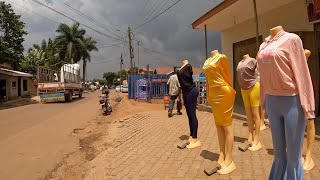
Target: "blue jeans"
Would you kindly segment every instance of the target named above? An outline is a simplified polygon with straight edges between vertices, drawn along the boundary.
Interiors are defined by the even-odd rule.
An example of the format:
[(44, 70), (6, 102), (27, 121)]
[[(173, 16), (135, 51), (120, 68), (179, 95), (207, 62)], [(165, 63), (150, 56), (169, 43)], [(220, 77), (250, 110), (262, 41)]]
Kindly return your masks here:
[(186, 110), (189, 122), (190, 134), (191, 137), (195, 139), (197, 138), (198, 126), (198, 120), (196, 114), (197, 99), (199, 95), (199, 90), (195, 87), (194, 87), (188, 92), (183, 94), (184, 103)]
[(269, 119), (271, 128), (274, 150), (274, 159), (270, 174), (269, 176), (269, 180), (304, 180), (304, 172), (301, 157), (304, 134), (306, 125), (306, 121), (302, 107), (300, 101), (299, 96), (276, 96), (266, 95), (266, 109)]
[(171, 112), (171, 114), (174, 108), (174, 105), (177, 98), (177, 96), (170, 96), (169, 108), (168, 112)]

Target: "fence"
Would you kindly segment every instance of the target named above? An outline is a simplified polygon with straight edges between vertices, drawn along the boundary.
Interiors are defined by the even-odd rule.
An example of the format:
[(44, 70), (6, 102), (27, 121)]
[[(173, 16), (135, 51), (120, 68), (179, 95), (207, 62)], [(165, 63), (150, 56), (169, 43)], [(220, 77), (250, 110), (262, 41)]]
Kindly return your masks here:
[(38, 66), (37, 74), (37, 78), (39, 83), (45, 83), (57, 81), (61, 81), (61, 71), (57, 70), (52, 70), (44, 67)]
[[(149, 81), (146, 86), (144, 90), (145, 90), (147, 94), (147, 98), (154, 98), (152, 99), (162, 98), (166, 95), (167, 95), (169, 91), (167, 83), (169, 76), (167, 75), (151, 75)], [(193, 77), (195, 84), (199, 91), (198, 104), (206, 104), (206, 78), (204, 74), (199, 74), (201, 75), (194, 75)], [(131, 75), (130, 77), (129, 75), (128, 86), (128, 95), (130, 99), (134, 99), (138, 98), (139, 93), (138, 91), (137, 84), (138, 80), (145, 79), (143, 78), (148, 79), (148, 75)]]
[[(151, 74), (150, 79), (146, 86), (147, 97), (150, 98), (162, 98), (166, 95), (168, 94), (168, 88), (167, 83), (168, 79), (168, 75), (152, 75)], [(128, 93), (129, 99), (136, 99), (137, 97), (137, 81), (141, 79), (148, 79), (148, 76), (146, 75), (130, 75), (128, 79)]]
[(204, 74), (199, 74), (201, 75), (195, 75), (193, 76), (194, 82), (199, 91), (198, 102), (198, 104), (204, 104), (208, 103), (206, 101), (206, 78)]
[(80, 83), (80, 70), (78, 66), (69, 64), (64, 64), (61, 68), (60, 70), (55, 70), (49, 69), (45, 67), (38, 66), (37, 74), (37, 78), (39, 83), (61, 82), (72, 83)]

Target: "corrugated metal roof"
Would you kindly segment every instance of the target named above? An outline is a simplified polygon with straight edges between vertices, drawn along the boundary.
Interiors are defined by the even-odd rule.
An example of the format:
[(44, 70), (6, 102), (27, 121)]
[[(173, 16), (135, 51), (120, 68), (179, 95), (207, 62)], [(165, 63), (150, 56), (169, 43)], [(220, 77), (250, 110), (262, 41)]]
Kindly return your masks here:
[(0, 68), (0, 74), (4, 74), (12, 76), (25, 77), (33, 77), (33, 75), (31, 74), (18, 71), (11, 70), (2, 68)]

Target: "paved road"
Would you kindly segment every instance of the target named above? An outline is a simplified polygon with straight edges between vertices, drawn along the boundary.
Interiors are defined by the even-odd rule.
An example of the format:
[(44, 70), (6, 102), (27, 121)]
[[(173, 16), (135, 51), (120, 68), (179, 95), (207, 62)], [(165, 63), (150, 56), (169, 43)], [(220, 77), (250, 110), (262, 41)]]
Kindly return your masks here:
[(15, 108), (0, 111), (0, 179), (6, 179), (10, 180), (21, 179), (36, 179), (43, 178), (49, 172), (69, 153), (78, 148), (78, 140), (72, 135), (73, 129), (85, 126), (86, 122), (98, 115), (99, 111), (97, 92), (90, 94), (85, 94), (85, 97), (81, 99), (76, 99), (71, 103), (36, 104)]
[[(256, 152), (242, 152), (237, 149), (238, 145), (244, 142), (247, 135), (247, 127), (243, 126), (244, 121), (234, 119), (233, 125), (234, 129), (235, 141), (233, 152), (233, 159), (237, 167), (235, 171), (228, 175), (219, 175), (215, 174), (210, 177), (206, 176), (203, 170), (206, 164), (218, 159), (218, 154), (219, 150), (217, 134), (211, 113), (198, 112), (199, 126), (199, 138), (202, 143), (201, 147), (194, 149), (185, 149), (181, 150), (176, 147), (176, 143), (184, 139), (188, 138), (188, 124), (186, 115), (178, 116), (171, 118), (167, 118), (167, 112), (163, 110), (136, 114), (131, 117), (120, 120), (118, 125), (119, 135), (113, 148), (101, 153), (93, 160), (87, 163), (87, 172), (84, 178), (85, 180), (100, 179), (151, 179), (200, 179), (198, 180), (208, 179), (223, 180), (221, 179), (236, 180), (263, 180), (267, 179), (270, 171), (273, 159), (273, 148), (270, 129), (266, 130), (261, 133), (262, 149)], [(315, 168), (304, 176), (306, 180), (315, 180), (320, 178), (320, 142), (317, 140), (314, 145), (313, 158), (316, 164)]]

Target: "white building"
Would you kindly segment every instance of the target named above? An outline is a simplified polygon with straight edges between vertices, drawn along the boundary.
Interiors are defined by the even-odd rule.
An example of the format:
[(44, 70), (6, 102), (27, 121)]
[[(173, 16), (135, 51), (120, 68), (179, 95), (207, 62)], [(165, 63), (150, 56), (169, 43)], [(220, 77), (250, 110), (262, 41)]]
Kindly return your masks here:
[(0, 68), (0, 101), (3, 100), (8, 100), (15, 99), (19, 97), (26, 97), (34, 95), (36, 95), (37, 91), (37, 89), (34, 81), (34, 76), (30, 74), (18, 71), (10, 70), (11, 69)]
[[(253, 0), (225, 0), (198, 19), (192, 24), (194, 29), (213, 30), (221, 32), (221, 37), (222, 53), (228, 55), (231, 71), (232, 69), (234, 87), (237, 92), (236, 102), (242, 105), (242, 100), (239, 86), (236, 80), (236, 73), (234, 73), (238, 63), (244, 54), (250, 54), (251, 57), (256, 57), (257, 52), (256, 37), (256, 24)], [(257, 13), (258, 17), (259, 39), (259, 46), (262, 42), (262, 40), (268, 36), (271, 28), (281, 25), (288, 32), (293, 32), (299, 35), (304, 43), (304, 47), (310, 50), (312, 53), (311, 59), (309, 61), (309, 66), (312, 78), (316, 83), (319, 88), (319, 59), (320, 25), (318, 24), (309, 23), (306, 1), (304, 0), (256, 0)], [(315, 12), (314, 17), (316, 20), (320, 19), (320, 0), (314, 0), (315, 4), (314, 10)], [(213, 50), (208, 50), (208, 54)]]

